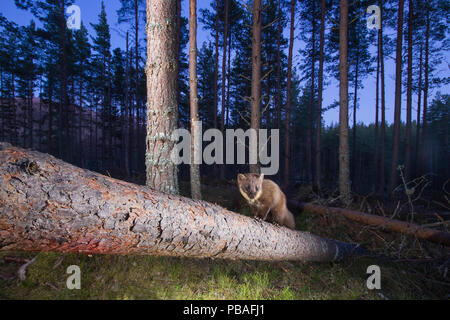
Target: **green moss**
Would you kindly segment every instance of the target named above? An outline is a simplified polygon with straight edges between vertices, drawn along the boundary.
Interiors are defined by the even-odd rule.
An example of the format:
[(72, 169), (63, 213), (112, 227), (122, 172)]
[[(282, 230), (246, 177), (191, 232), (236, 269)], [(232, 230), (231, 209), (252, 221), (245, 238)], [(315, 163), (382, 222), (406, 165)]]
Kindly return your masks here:
[[(404, 270), (401, 265), (381, 263), (368, 258), (336, 263), (275, 263), (244, 261), (233, 261), (163, 257), (127, 256), (116, 256), (98, 255), (90, 257), (84, 255), (47, 253), (39, 253), (35, 262), (28, 266), (25, 281), (19, 282), (15, 276), (20, 263), (4, 262), (0, 263), (1, 285), (0, 298), (5, 299), (381, 299), (377, 292), (366, 289), (366, 270), (368, 265), (379, 264), (382, 272), (382, 295), (386, 297), (406, 299), (415, 298), (445, 298), (445, 287), (424, 281), (421, 277)], [(73, 264), (80, 266), (81, 272), (81, 290), (66, 289), (67, 267)], [(34, 257), (31, 253), (1, 252), (0, 257), (15, 256)]]

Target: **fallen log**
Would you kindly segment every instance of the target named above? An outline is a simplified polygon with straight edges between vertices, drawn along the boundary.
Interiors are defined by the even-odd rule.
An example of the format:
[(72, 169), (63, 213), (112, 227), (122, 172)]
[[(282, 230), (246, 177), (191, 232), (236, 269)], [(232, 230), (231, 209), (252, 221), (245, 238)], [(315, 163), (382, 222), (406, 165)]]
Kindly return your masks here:
[(396, 232), (437, 243), (442, 244), (446, 246), (450, 246), (450, 233), (425, 227), (415, 224), (366, 213), (342, 208), (332, 207), (328, 207), (310, 203), (301, 203), (293, 201), (289, 201), (289, 206), (301, 210), (306, 210), (314, 213), (323, 215), (330, 214), (334, 214), (341, 215), (351, 220), (364, 224), (381, 227), (388, 231)]
[(6, 143), (0, 143), (0, 250), (50, 251), (95, 254), (129, 254), (261, 260), (275, 261), (279, 260), (330, 261), (365, 252), (361, 246), (318, 237), (307, 232), (295, 231), (234, 213), (211, 203), (158, 192), (147, 187), (125, 182), (70, 165), (50, 155), (14, 147)]

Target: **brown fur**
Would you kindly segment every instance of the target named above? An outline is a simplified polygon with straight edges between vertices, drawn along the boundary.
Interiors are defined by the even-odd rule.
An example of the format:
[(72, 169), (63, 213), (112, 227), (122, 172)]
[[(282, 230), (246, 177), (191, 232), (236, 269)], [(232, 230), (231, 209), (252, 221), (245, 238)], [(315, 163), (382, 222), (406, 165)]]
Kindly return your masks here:
[(287, 209), (286, 202), (286, 198), (284, 194), (276, 183), (270, 180), (264, 178), (264, 174), (258, 175), (260, 174), (247, 173), (249, 174), (238, 174), (237, 182), (240, 191), (249, 204), (252, 212), (254, 216), (269, 222), (274, 222), (280, 225), (285, 226), (291, 229), (295, 230), (295, 222), (292, 213)]

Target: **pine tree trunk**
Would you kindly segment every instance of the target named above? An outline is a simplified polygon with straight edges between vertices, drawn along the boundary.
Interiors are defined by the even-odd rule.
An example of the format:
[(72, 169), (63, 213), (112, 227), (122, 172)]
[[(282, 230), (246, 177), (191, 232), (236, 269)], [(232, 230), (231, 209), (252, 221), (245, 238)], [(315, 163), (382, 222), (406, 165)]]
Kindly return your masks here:
[(0, 138), (2, 141), (6, 141), (6, 135), (5, 124), (6, 114), (4, 102), (3, 80), (3, 68), (0, 67), (0, 103), (2, 107), (1, 110), (1, 133)]
[(103, 94), (102, 100), (101, 121), (101, 135), (102, 139), (101, 148), (101, 166), (100, 170), (106, 169), (105, 168), (105, 163), (107, 159), (106, 150), (106, 132), (107, 104), (106, 81), (105, 77), (106, 69), (106, 56), (105, 58), (106, 53), (102, 52), (103, 59), (102, 66), (102, 71), (101, 78)]
[[(129, 158), (130, 170), (131, 172), (136, 168), (135, 153), (134, 145), (135, 137), (134, 139), (135, 133), (135, 119), (134, 112), (132, 95), (130, 93), (128, 102), (129, 104), (129, 136), (128, 134), (129, 142)], [(131, 72), (132, 65), (132, 58), (133, 54), (131, 53), (131, 49), (130, 52), (128, 66), (129, 76), (128, 74), (130, 87), (131, 89), (131, 85), (132, 71)]]
[(109, 140), (108, 145), (108, 165), (110, 169), (113, 168), (114, 164), (114, 160), (113, 151), (114, 148), (113, 143), (113, 133), (115, 129), (114, 126), (114, 116), (112, 110), (112, 94), (111, 71), (111, 55), (112, 54), (108, 53), (108, 115), (109, 113), (108, 119), (109, 117), (108, 126), (109, 124), (108, 136)]
[[(213, 128), (217, 129), (218, 127), (217, 119), (218, 111), (218, 85), (219, 51), (219, 0), (216, 0), (216, 8), (215, 31), (215, 42), (214, 71), (214, 85), (213, 83), (214, 88), (213, 109)], [(213, 166), (214, 174), (217, 175), (218, 166), (216, 165)]]
[(348, 0), (341, 0), (340, 3), (339, 45), (340, 49), (339, 53), (340, 61), (339, 65), (340, 75), (340, 86), (339, 97), (340, 101), (339, 122), (339, 191), (345, 203), (351, 202), (349, 157), (348, 130)]
[(128, 108), (129, 92), (129, 70), (128, 66), (129, 46), (129, 35), (127, 30), (126, 37), (126, 48), (125, 65), (126, 63), (125, 72), (125, 95), (121, 110), (122, 118), (122, 141), (123, 151), (122, 155), (124, 164), (125, 175), (130, 178), (130, 145), (128, 140), (130, 128), (129, 124), (129, 120), (130, 116)]
[(94, 167), (98, 170), (99, 169), (98, 164), (98, 112), (98, 104), (96, 101), (95, 106), (95, 118), (94, 122), (95, 134), (94, 144), (95, 154), (95, 163)]
[(421, 44), (420, 47), (419, 68), (419, 72), (418, 95), (417, 107), (416, 134), (416, 142), (415, 159), (414, 164), (415, 162), (415, 172), (416, 178), (420, 173), (420, 168), (419, 164), (420, 160), (419, 157), (421, 154), (420, 149), (421, 147), (420, 143), (421, 133), (420, 129), (421, 129), (421, 104), (422, 82), (422, 72), (423, 50), (423, 44)]
[(171, 159), (170, 155), (176, 143), (172, 133), (177, 128), (178, 114), (178, 109), (176, 89), (178, 70), (178, 52), (176, 52), (176, 0), (167, 1), (159, 0), (147, 0), (147, 61), (146, 65), (147, 85), (147, 117), (146, 160), (146, 184), (153, 189), (172, 194), (178, 194), (178, 186), (177, 167)]
[(29, 82), (29, 96), (28, 115), (28, 138), (29, 142), (27, 147), (32, 148), (34, 147), (33, 140), (33, 126), (34, 122), (33, 115), (33, 95), (34, 97), (33, 90), (33, 82), (31, 79)]
[(89, 113), (89, 162), (92, 163), (93, 147), (93, 126), (92, 128), (93, 121), (93, 112), (92, 108), (90, 108), (88, 109)]
[[(268, 130), (269, 129), (271, 124), (271, 112), (270, 108), (271, 96), (271, 71), (269, 68), (267, 75), (266, 88), (265, 101), (263, 109), (265, 114), (265, 126)], [(272, 62), (268, 61), (268, 65), (270, 66)], [(268, 56), (271, 54), (269, 53), (266, 55)]]
[(237, 259), (276, 261), (283, 260), (318, 261), (331, 261), (366, 252), (360, 246), (318, 237), (309, 233), (292, 230), (231, 212), (221, 207), (207, 202), (161, 193), (145, 186), (139, 186), (75, 167), (47, 154), (17, 148), (5, 143), (0, 144), (0, 251), (11, 250), (68, 252), (90, 254), (123, 254), (179, 256), (183, 257)]
[(67, 78), (66, 71), (66, 31), (65, 8), (65, 1), (61, 1), (61, 14), (60, 21), (61, 19), (60, 42), (60, 65), (61, 69), (60, 76), (60, 94), (58, 124), (58, 154), (61, 158), (66, 159), (66, 141), (68, 137), (68, 133), (67, 112), (68, 112), (66, 104), (67, 93), (66, 90), (66, 82)]
[(409, 0), (408, 27), (408, 55), (407, 78), (407, 107), (406, 130), (406, 141), (405, 145), (406, 149), (405, 156), (405, 179), (407, 182), (410, 180), (411, 170), (411, 129), (412, 107), (412, 45), (412, 36), (413, 14), (413, 4), (412, 0)]
[(11, 99), (12, 101), (12, 114), (10, 120), (10, 128), (11, 126), (10, 135), (11, 139), (10, 140), (13, 144), (17, 144), (18, 140), (18, 131), (17, 118), (16, 103), (15, 82), (15, 73), (13, 72), (11, 77), (12, 93)]
[(277, 114), (277, 128), (281, 130), (281, 106), (282, 102), (281, 89), (281, 80), (282, 82), (281, 73), (281, 37), (282, 29), (281, 22), (282, 18), (281, 5), (281, 0), (278, 0), (278, 15), (277, 38), (277, 51), (276, 74), (276, 80), (277, 78), (276, 85), (275, 106)]
[(315, 36), (316, 32), (315, 29), (316, 25), (315, 14), (315, 0), (312, 3), (313, 8), (312, 17), (312, 41), (311, 78), (310, 96), (309, 115), (309, 122), (306, 140), (306, 163), (307, 177), (308, 183), (313, 183), (313, 179), (312, 156), (314, 123), (313, 121), (314, 115), (315, 93), (315, 41)]
[[(221, 100), (221, 131), (223, 136), (225, 136), (225, 129), (224, 127), (225, 123), (226, 95), (226, 66), (227, 50), (228, 28), (229, 4), (229, 0), (225, 0), (224, 24), (223, 43), (222, 66), (222, 77)], [(223, 181), (225, 178), (225, 165), (220, 165), (220, 177)]]
[(230, 83), (231, 71), (230, 73), (231, 67), (231, 50), (232, 42), (231, 33), (232, 35), (231, 21), (229, 21), (228, 24), (229, 31), (228, 32), (228, 38), (229, 36), (227, 47), (228, 47), (227, 66), (227, 78), (226, 99), (226, 118), (225, 127), (227, 128), (229, 125), (229, 119), (230, 99)]
[(378, 163), (379, 155), (379, 99), (380, 65), (380, 32), (378, 32), (377, 47), (377, 56), (376, 79), (376, 91), (375, 114), (375, 131), (374, 136), (375, 134), (374, 157), (374, 171), (373, 188), (374, 193), (377, 191), (379, 178), (378, 179), (379, 171), (379, 161)]
[(285, 159), (284, 172), (284, 185), (286, 189), (289, 185), (289, 178), (290, 172), (289, 168), (290, 152), (290, 107), (291, 101), (292, 71), (293, 49), (294, 37), (295, 15), (295, 6), (296, 0), (291, 0), (291, 6), (290, 29), (290, 33), (288, 57), (287, 83), (286, 103), (285, 128)]
[[(262, 63), (261, 58), (261, 41), (262, 19), (262, 7), (261, 0), (254, 0), (253, 5), (252, 51), (252, 67), (251, 90), (251, 128), (258, 132), (260, 127), (261, 117), (260, 102), (261, 104), (261, 69)], [(259, 173), (260, 168), (258, 163), (254, 164), (250, 164), (250, 172), (255, 173)], [(257, 146), (258, 142), (257, 135), (251, 135), (250, 140), (250, 145)]]
[(27, 129), (26, 131), (27, 125), (27, 120), (26, 122), (28, 111), (28, 100), (29, 99), (25, 98), (21, 101), (20, 100), (21, 105), (21, 109), (22, 125), (23, 132), (22, 135), (22, 145), (25, 149), (27, 146)]
[(191, 196), (194, 199), (201, 199), (201, 192), (200, 169), (199, 163), (196, 162), (196, 159), (200, 158), (201, 141), (196, 141), (200, 138), (201, 132), (197, 133), (196, 131), (200, 129), (196, 124), (199, 120), (198, 113), (198, 95), (197, 62), (197, 17), (196, 0), (190, 0), (189, 31), (189, 75), (190, 97), (190, 110), (191, 132), (191, 155), (190, 174)]
[(401, 98), (402, 64), (402, 42), (403, 34), (402, 30), (403, 26), (403, 18), (404, 0), (399, 0), (397, 27), (396, 57), (395, 88), (394, 124), (393, 139), (393, 147), (391, 167), (390, 178), (390, 183), (389, 190), (391, 194), (397, 186), (398, 176), (397, 169), (398, 163), (398, 159), (400, 144), (400, 132), (401, 110)]
[(353, 113), (353, 127), (352, 134), (353, 138), (352, 145), (351, 164), (352, 162), (351, 169), (351, 183), (354, 189), (356, 189), (356, 173), (357, 169), (356, 162), (357, 158), (356, 157), (356, 129), (357, 123), (356, 119), (357, 105), (358, 82), (359, 64), (359, 48), (357, 48), (356, 56), (355, 77), (354, 90)]
[(3, 141), (5, 141), (5, 110), (4, 103), (3, 84), (3, 68), (0, 67), (0, 103), (2, 107), (1, 110), (1, 132), (0, 139)]
[(421, 158), (420, 165), (419, 169), (421, 174), (425, 173), (427, 169), (427, 161), (426, 163), (427, 155), (427, 147), (426, 142), (427, 136), (427, 107), (429, 80), (429, 47), (430, 25), (430, 14), (428, 5), (427, 4), (426, 21), (425, 46), (425, 52), (424, 75), (424, 85), (423, 108), (422, 126), (421, 145), (422, 143), (421, 152)]
[(381, 134), (380, 138), (381, 142), (381, 152), (380, 167), (379, 190), (383, 195), (385, 191), (385, 135), (386, 127), (385, 112), (386, 108), (385, 101), (385, 83), (384, 60), (383, 35), (383, 0), (379, 0), (380, 14), (380, 22), (381, 28), (379, 29), (380, 49), (380, 57), (381, 95)]
[(218, 103), (218, 70), (219, 48), (219, 0), (216, 0), (216, 11), (215, 32), (216, 30), (215, 37), (215, 57), (214, 78), (214, 128), (218, 128), (217, 121), (218, 107), (217, 109)]
[[(78, 135), (79, 151), (78, 149), (79, 155), (79, 163), (82, 168), (83, 166), (83, 154), (84, 150), (83, 147), (82, 134), (83, 114), (83, 104), (82, 97), (83, 83), (81, 75), (80, 74), (79, 85), (79, 112)], [(83, 70), (83, 63), (82, 61), (80, 68), (80, 70)]]
[(324, 51), (325, 35), (325, 13), (326, 5), (325, 0), (321, 0), (321, 19), (319, 53), (319, 60), (318, 83), (318, 95), (317, 118), (317, 123), (315, 145), (315, 180), (314, 185), (320, 193), (321, 187), (321, 146), (320, 142), (321, 136), (322, 112), (323, 80)]
[(39, 87), (39, 107), (38, 126), (38, 150), (41, 150), (42, 152), (42, 124), (43, 120), (42, 111), (42, 96), (43, 98), (42, 91), (42, 75), (40, 76)]
[[(53, 133), (53, 103), (52, 99), (53, 93), (53, 88), (52, 83), (50, 83), (49, 86), (49, 98), (48, 115), (49, 119), (48, 128), (47, 147), (47, 151), (48, 153), (52, 153), (52, 149), (53, 143), (52, 139)], [(48, 81), (52, 82), (52, 80)]]
[[(139, 20), (138, 22), (139, 15), (138, 0), (135, 0), (134, 4), (135, 14), (135, 92), (136, 114), (136, 136), (135, 140), (137, 161), (136, 160), (137, 169), (140, 170), (142, 161), (144, 157), (143, 157), (141, 145), (140, 143), (142, 138), (141, 127), (140, 107), (139, 84)], [(178, 51), (177, 54), (178, 57)]]

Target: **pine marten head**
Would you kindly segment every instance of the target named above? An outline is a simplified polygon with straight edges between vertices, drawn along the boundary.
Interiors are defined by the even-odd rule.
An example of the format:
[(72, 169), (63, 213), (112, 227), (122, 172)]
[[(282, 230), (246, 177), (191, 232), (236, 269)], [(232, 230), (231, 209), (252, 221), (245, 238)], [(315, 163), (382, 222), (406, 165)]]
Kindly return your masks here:
[(237, 180), (239, 189), (242, 195), (248, 202), (252, 203), (258, 200), (262, 193), (262, 185), (264, 178), (264, 174), (247, 173), (249, 174), (238, 174)]

